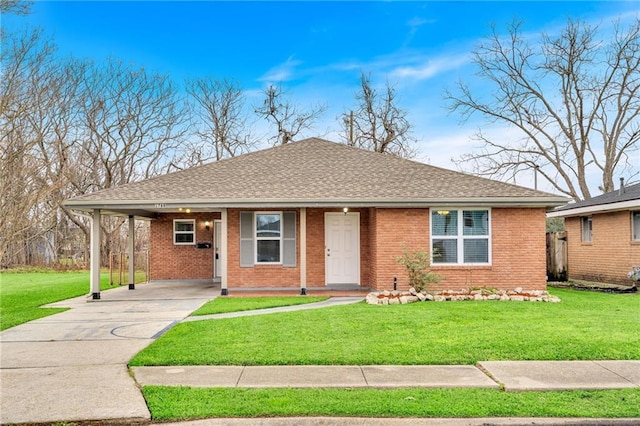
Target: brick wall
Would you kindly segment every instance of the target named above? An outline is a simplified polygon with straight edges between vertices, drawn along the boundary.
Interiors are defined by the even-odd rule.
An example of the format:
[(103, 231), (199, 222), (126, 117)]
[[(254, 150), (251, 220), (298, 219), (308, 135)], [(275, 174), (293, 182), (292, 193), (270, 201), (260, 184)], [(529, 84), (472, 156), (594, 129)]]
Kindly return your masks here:
[[(432, 289), (465, 289), (475, 287), (485, 287), (501, 289), (512, 289), (517, 287), (542, 290), (546, 288), (546, 270), (545, 209), (502, 209), (494, 208), (491, 213), (492, 229), (492, 266), (435, 266), (431, 268), (443, 278), (440, 284), (431, 286)], [(378, 258), (375, 264), (376, 289), (393, 289), (393, 276), (398, 276), (398, 289), (408, 289), (408, 282), (404, 268), (396, 263), (395, 259), (402, 251), (403, 244), (411, 251), (419, 249), (430, 251), (430, 230), (428, 209), (377, 209), (375, 213), (375, 249)]]
[(625, 276), (634, 265), (640, 265), (640, 242), (634, 242), (631, 238), (631, 216), (629, 211), (594, 214), (592, 216), (592, 242), (581, 242), (581, 217), (571, 217), (565, 219), (565, 227), (568, 237), (568, 273), (569, 279), (575, 279), (617, 284), (630, 285), (632, 281)]
[[(298, 262), (296, 267), (284, 267), (277, 265), (255, 265), (251, 267), (240, 267), (239, 254), (239, 215), (240, 209), (228, 209), (228, 250), (229, 254), (228, 277), (228, 288), (254, 287), (258, 288), (277, 287), (300, 288), (300, 248), (299, 243), (300, 231), (299, 227), (300, 219), (299, 209), (284, 209), (297, 212), (297, 237), (296, 254)], [(326, 212), (342, 212), (342, 209), (319, 209), (307, 208), (307, 287), (325, 287), (325, 238), (324, 217)], [(369, 246), (369, 209), (350, 209), (350, 212), (360, 212), (361, 269), (361, 284), (366, 287), (370, 281), (369, 270), (370, 253)]]
[[(231, 292), (233, 288), (261, 288), (272, 287), (285, 288), (300, 287), (300, 272), (299, 255), (300, 251), (299, 242), (299, 226), (300, 220), (299, 209), (283, 209), (286, 211), (296, 211), (296, 257), (297, 261), (295, 267), (284, 267), (280, 265), (255, 265), (252, 267), (240, 267), (240, 215), (241, 209), (228, 209), (228, 258), (227, 271), (228, 287)], [(269, 209), (259, 210), (262, 211), (269, 211)]]
[(402, 254), (403, 247), (407, 248), (410, 252), (418, 250), (429, 250), (429, 209), (375, 209), (375, 219), (373, 223), (374, 228), (371, 233), (373, 236), (372, 243), (375, 247), (371, 250), (375, 253), (374, 279), (372, 283), (372, 287), (379, 290), (386, 289), (393, 290), (393, 276), (398, 277), (398, 290), (405, 290), (409, 288), (405, 267), (396, 263), (396, 258)]
[[(438, 266), (433, 268), (444, 278), (436, 289), (455, 289), (478, 287), (544, 289), (546, 285), (545, 236), (545, 209), (492, 209), (492, 238), (493, 262), (492, 266), (466, 267)], [(349, 209), (360, 214), (361, 286), (377, 289), (393, 289), (393, 276), (398, 278), (399, 290), (408, 288), (405, 269), (395, 261), (405, 245), (410, 251), (419, 249), (430, 250), (429, 209), (372, 209)], [(212, 242), (213, 226), (208, 232), (204, 228), (204, 221), (220, 218), (220, 214), (199, 213), (188, 215), (164, 215), (151, 223), (151, 279), (207, 279), (213, 277), (213, 249), (197, 249), (193, 246), (177, 246), (173, 244), (173, 218), (196, 218), (196, 242)], [(285, 209), (297, 212), (297, 238), (296, 251), (298, 261), (296, 267), (284, 267), (277, 265), (258, 265), (251, 267), (240, 267), (239, 209), (228, 209), (228, 289), (247, 287), (267, 287), (298, 288), (300, 284), (299, 209)], [(325, 283), (325, 241), (324, 217), (326, 212), (340, 212), (340, 209), (317, 209), (307, 208), (307, 287), (323, 287)]]
[[(169, 214), (163, 215), (158, 219), (151, 221), (150, 228), (150, 278), (154, 280), (175, 279), (211, 279), (213, 276), (213, 219), (220, 219), (220, 213), (195, 213), (191, 214)], [(173, 219), (196, 219), (196, 242), (207, 242), (212, 244), (212, 249), (198, 249), (193, 245), (174, 245), (173, 240)], [(210, 229), (206, 231), (204, 221), (211, 221)]]

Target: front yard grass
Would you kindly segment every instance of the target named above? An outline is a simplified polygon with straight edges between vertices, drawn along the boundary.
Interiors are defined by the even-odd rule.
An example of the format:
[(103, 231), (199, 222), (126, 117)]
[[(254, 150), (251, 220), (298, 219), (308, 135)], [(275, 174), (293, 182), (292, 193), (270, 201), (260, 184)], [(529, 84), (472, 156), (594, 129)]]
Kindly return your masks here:
[[(35, 272), (0, 272), (0, 331), (29, 321), (65, 311), (68, 308), (41, 308), (41, 306), (67, 299), (89, 294), (89, 271), (80, 271), (66, 272), (42, 270)], [(101, 291), (114, 287), (109, 285), (109, 273), (102, 273), (100, 280)]]
[(490, 389), (336, 389), (235, 389), (144, 386), (143, 393), (154, 420), (172, 420), (217, 417), (329, 416), (400, 417), (604, 417), (612, 418), (640, 416), (640, 389), (592, 391), (536, 392), (506, 392)]
[(196, 316), (252, 310), (266, 309), (271, 308), (320, 302), (328, 299), (328, 297), (292, 296), (287, 297), (258, 297), (236, 298), (231, 297), (225, 298), (220, 297), (208, 302), (190, 315)]
[(226, 319), (197, 321), (179, 324), (137, 355), (130, 364), (135, 366), (155, 365), (349, 365), (474, 364), (481, 360), (623, 360), (640, 359), (640, 294), (617, 295), (553, 289), (552, 293), (562, 298), (561, 303), (479, 301), (457, 302), (431, 302), (386, 306), (371, 306), (363, 303), (313, 310)]

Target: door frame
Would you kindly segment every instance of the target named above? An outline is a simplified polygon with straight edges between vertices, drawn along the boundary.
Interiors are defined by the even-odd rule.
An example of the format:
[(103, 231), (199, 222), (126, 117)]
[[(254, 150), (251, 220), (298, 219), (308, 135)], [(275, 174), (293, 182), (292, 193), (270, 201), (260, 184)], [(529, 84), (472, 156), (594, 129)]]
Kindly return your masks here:
[[(214, 219), (213, 222), (213, 257), (213, 279), (221, 279), (221, 270), (222, 268), (219, 264), (221, 260), (221, 242), (218, 237), (218, 229), (221, 235), (222, 225), (222, 219)], [(218, 259), (216, 259), (216, 254), (218, 255)]]
[[(361, 286), (361, 252), (360, 229), (360, 212), (325, 212), (324, 217), (324, 233), (325, 239), (324, 250), (325, 264), (324, 262), (325, 272), (325, 286), (338, 285), (354, 285)], [(357, 218), (356, 237), (356, 255), (357, 259), (356, 264), (356, 274), (357, 278), (355, 283), (343, 283), (333, 284), (329, 283), (328, 274), (329, 270), (328, 265), (327, 247), (328, 237), (328, 223), (327, 218), (330, 216), (349, 216)]]

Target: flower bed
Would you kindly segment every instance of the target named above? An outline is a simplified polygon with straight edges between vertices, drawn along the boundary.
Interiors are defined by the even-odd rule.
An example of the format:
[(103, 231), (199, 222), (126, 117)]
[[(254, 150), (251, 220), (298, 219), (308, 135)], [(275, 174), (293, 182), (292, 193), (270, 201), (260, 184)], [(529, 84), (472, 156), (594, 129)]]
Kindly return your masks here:
[(447, 301), (461, 301), (470, 300), (481, 301), (485, 300), (547, 302), (556, 303), (561, 301), (558, 297), (550, 295), (547, 291), (539, 290), (525, 290), (521, 288), (516, 288), (512, 290), (476, 289), (447, 290), (437, 292), (417, 291), (412, 287), (407, 291), (391, 291), (371, 292), (366, 297), (366, 303), (374, 305), (381, 305), (404, 304), (417, 302), (432, 301), (440, 302)]

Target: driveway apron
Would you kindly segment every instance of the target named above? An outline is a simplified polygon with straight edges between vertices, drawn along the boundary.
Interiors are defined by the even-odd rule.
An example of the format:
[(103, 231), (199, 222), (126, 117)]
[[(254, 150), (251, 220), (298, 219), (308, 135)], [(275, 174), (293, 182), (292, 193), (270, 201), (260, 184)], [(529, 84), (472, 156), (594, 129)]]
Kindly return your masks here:
[(135, 291), (122, 287), (102, 292), (100, 301), (91, 301), (82, 296), (47, 306), (72, 308), (67, 311), (23, 324), (0, 333), (0, 423), (38, 423), (81, 420), (149, 420), (150, 415), (142, 395), (128, 372), (127, 363), (135, 354), (147, 346), (168, 329), (219, 293), (219, 287), (210, 282), (165, 282), (137, 285)]

